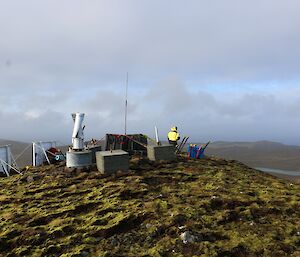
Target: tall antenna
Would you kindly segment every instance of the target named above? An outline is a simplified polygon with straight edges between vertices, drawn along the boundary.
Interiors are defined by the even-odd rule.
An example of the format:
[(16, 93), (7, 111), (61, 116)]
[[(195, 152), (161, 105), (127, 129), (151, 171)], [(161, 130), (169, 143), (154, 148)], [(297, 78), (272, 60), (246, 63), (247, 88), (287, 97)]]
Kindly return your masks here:
[(126, 93), (125, 108), (125, 135), (127, 135), (127, 117), (128, 101), (128, 73), (127, 71), (126, 84)]

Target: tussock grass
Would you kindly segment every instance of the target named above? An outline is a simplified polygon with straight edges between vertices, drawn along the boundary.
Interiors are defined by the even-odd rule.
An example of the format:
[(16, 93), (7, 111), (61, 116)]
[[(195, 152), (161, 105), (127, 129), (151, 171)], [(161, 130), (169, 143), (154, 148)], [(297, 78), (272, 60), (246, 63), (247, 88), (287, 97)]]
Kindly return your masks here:
[[(181, 157), (173, 163), (156, 163), (136, 158), (132, 160), (130, 172), (126, 173), (121, 172), (113, 176), (104, 176), (96, 171), (82, 172), (77, 171), (67, 172), (62, 165), (37, 168), (33, 168), (23, 176), (15, 176), (0, 179), (0, 256), (156, 256), (300, 256), (300, 186), (254, 170), (238, 162), (214, 158), (209, 158), (202, 160), (191, 160)], [(193, 242), (184, 243), (179, 235), (188, 230), (193, 236)]]

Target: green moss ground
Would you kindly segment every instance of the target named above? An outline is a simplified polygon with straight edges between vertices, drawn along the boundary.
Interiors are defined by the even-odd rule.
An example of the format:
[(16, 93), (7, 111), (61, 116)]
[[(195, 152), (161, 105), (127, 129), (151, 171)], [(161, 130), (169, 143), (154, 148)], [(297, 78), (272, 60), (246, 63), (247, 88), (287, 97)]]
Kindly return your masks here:
[[(114, 176), (104, 176), (95, 171), (88, 172), (78, 171), (65, 171), (63, 166), (50, 166), (29, 170), (25, 175), (0, 178), (0, 256), (217, 256), (300, 256), (300, 186), (254, 170), (238, 162), (212, 158), (198, 161), (181, 158), (172, 163), (156, 163), (137, 159), (131, 160), (130, 173), (119, 173)], [(179, 235), (188, 230), (193, 236), (193, 242), (184, 243)]]

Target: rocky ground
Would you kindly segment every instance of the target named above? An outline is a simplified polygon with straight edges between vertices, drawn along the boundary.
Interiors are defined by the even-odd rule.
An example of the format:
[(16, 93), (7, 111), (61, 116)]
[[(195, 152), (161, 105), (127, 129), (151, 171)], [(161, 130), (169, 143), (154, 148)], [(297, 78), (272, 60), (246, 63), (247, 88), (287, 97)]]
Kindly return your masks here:
[(65, 171), (63, 166), (47, 166), (37, 169), (32, 168), (23, 175), (0, 179), (0, 256), (156, 256), (277, 256), (300, 256), (300, 185), (295, 184), (254, 170), (238, 162), (212, 158), (201, 160), (189, 160), (183, 157), (172, 163), (155, 163), (136, 158), (131, 161), (130, 173), (121, 172), (114, 176), (105, 176), (96, 171)]

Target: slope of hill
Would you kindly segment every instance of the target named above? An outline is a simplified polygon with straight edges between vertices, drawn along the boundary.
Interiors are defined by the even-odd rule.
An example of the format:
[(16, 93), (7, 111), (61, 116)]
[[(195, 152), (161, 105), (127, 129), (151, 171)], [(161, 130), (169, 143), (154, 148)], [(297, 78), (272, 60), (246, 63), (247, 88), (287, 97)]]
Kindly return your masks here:
[(279, 143), (264, 141), (257, 142), (215, 142), (209, 145), (207, 149), (207, 154), (222, 157), (222, 158), (238, 160), (252, 167), (262, 167), (278, 169), (296, 171), (300, 171), (300, 146), (294, 146), (286, 145)]
[(11, 145), (12, 149), (12, 151), (17, 152), (22, 152), (29, 144), (30, 143), (16, 141), (10, 140), (0, 139), (0, 146), (5, 145)]
[(105, 176), (96, 171), (65, 171), (63, 166), (47, 166), (30, 170), (22, 176), (15, 176), (0, 179), (0, 256), (196, 256), (224, 257), (229, 256), (300, 256), (300, 185), (296, 185), (252, 169), (238, 162), (212, 158), (197, 161), (181, 158), (172, 163), (156, 163), (136, 158), (131, 161), (129, 173), (121, 172), (114, 176)]

